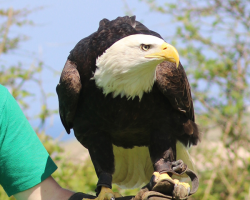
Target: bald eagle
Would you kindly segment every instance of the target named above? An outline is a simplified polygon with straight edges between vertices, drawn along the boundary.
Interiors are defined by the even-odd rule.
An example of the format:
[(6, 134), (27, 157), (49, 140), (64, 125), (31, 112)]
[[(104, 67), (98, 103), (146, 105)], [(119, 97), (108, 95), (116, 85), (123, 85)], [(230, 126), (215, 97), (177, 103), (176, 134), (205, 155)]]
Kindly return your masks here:
[(100, 21), (98, 30), (89, 36), (79, 41), (69, 55), (61, 75), (59, 83), (56, 89), (59, 100), (59, 111), (62, 123), (69, 134), (73, 127), (75, 136), (82, 145), (88, 149), (92, 161), (98, 178), (97, 189), (98, 200), (107, 199), (114, 196), (111, 184), (115, 183), (124, 188), (131, 188), (138, 187), (149, 181), (153, 173), (171, 180), (171, 169), (180, 157), (189, 167), (193, 167), (185, 147), (192, 145), (196, 145), (199, 139), (199, 132), (195, 121), (193, 105), (190, 88), (185, 72), (179, 60), (178, 52), (174, 47), (164, 41), (158, 33), (150, 30), (141, 23), (135, 20), (135, 16), (131, 17), (125, 16), (111, 21), (104, 19)]

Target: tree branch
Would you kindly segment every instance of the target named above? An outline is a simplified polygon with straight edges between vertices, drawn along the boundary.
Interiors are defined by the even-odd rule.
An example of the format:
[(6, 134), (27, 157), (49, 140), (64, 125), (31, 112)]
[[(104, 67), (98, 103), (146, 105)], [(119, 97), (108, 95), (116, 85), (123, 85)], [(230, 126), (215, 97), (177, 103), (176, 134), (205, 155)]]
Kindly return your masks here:
[(8, 13), (8, 17), (5, 29), (5, 32), (4, 33), (2, 42), (0, 44), (0, 56), (4, 51), (4, 50), (6, 43), (7, 38), (9, 31), (10, 26), (12, 25), (13, 15), (13, 9), (11, 8), (9, 8)]

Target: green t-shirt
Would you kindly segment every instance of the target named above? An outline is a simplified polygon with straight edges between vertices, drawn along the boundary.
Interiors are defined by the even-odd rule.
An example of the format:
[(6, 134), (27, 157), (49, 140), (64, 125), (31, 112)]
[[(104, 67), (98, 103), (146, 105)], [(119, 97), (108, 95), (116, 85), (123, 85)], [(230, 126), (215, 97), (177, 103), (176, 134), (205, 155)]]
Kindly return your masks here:
[(15, 100), (5, 87), (0, 84), (0, 183), (9, 196), (28, 189), (40, 183), (51, 175), (57, 168), (32, 128)]

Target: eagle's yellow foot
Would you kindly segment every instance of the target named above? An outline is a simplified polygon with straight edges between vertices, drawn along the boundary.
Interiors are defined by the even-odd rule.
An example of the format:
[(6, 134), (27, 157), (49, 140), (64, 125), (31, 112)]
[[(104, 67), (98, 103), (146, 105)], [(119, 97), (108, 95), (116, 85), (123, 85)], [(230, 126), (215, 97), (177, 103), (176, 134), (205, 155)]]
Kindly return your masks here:
[(114, 192), (115, 199), (116, 198), (123, 197), (120, 193), (116, 192)]
[(184, 198), (187, 197), (190, 191), (190, 185), (187, 183), (183, 182), (179, 182), (179, 180), (177, 179), (172, 179), (167, 173), (163, 173), (161, 174), (158, 172), (154, 172), (154, 182), (156, 183), (152, 189), (154, 191), (169, 195), (173, 195), (174, 199)]
[(97, 198), (93, 199), (96, 200), (113, 200), (118, 197), (122, 197), (121, 196), (119, 193), (115, 193), (109, 188), (103, 186), (102, 185), (101, 190)]
[(176, 183), (175, 184), (173, 192), (173, 197), (174, 199), (178, 199), (188, 197), (188, 196), (190, 192), (190, 185), (187, 183), (183, 182), (179, 182), (179, 180), (177, 179), (172, 180)]
[(189, 184), (185, 182), (181, 182), (177, 179), (173, 179), (174, 183), (175, 181), (175, 186), (181, 185), (185, 187), (184, 188), (190, 192), (190, 185)]
[(163, 173), (161, 174), (158, 172), (154, 172), (153, 174), (155, 177), (155, 181), (158, 182), (162, 180), (167, 179), (173, 180), (167, 173)]
[(153, 180), (155, 184), (154, 185), (152, 189), (152, 191), (154, 191), (169, 195), (171, 195), (174, 189), (174, 186), (175, 184), (173, 180), (167, 173), (164, 173), (160, 174), (159, 172), (155, 172), (153, 173), (154, 179), (155, 180)]

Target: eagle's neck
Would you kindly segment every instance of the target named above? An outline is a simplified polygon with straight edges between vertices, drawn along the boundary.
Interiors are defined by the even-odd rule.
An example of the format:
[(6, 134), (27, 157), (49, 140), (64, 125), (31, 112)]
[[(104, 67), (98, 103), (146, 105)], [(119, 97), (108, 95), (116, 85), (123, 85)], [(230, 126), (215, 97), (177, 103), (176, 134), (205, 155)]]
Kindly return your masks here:
[(109, 59), (105, 59), (105, 54), (101, 58), (97, 59), (97, 68), (93, 78), (95, 81), (97, 86), (103, 89), (103, 93), (106, 95), (112, 92), (114, 97), (121, 95), (121, 97), (125, 96), (129, 99), (138, 96), (140, 100), (145, 92), (151, 92), (155, 79), (156, 75), (155, 76), (156, 67), (159, 63), (159, 61), (148, 63), (139, 63), (135, 66), (130, 66), (133, 61), (131, 62), (124, 60), (113, 60), (111, 63)]

